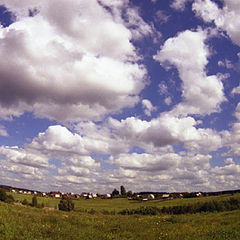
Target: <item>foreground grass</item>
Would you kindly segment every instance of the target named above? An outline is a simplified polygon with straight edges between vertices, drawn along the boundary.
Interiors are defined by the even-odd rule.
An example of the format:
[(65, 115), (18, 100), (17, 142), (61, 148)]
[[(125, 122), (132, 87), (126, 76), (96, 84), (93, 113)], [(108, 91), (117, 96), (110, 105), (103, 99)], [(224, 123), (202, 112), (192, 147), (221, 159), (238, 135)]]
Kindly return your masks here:
[(71, 239), (76, 240), (80, 239), (89, 240), (104, 240), (109, 239), (122, 240), (126, 239), (130, 240), (143, 239), (154, 240), (158, 239), (171, 240), (190, 240), (194, 239), (199, 240), (215, 240), (240, 239), (240, 210), (235, 211), (218, 213), (177, 215), (140, 216), (138, 215), (125, 216), (117, 215), (105, 215), (98, 213), (93, 215), (80, 212), (63, 212), (55, 210), (51, 211), (21, 206), (12, 205), (0, 202), (0, 240), (16, 240), (35, 239), (39, 240), (56, 239)]

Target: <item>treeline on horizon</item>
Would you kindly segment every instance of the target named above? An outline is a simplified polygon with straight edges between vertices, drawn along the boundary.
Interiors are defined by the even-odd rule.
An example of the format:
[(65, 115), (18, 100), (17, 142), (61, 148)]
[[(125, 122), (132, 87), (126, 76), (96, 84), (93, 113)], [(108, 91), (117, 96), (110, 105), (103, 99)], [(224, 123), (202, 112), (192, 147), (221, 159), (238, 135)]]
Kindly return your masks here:
[(200, 203), (202, 202), (199, 202), (191, 204), (175, 206), (165, 207), (160, 208), (152, 206), (141, 207), (136, 209), (126, 209), (119, 212), (120, 214), (125, 215), (131, 215), (135, 214), (146, 215), (169, 214), (192, 214), (204, 212), (216, 212), (231, 211), (235, 210), (240, 209), (240, 198), (236, 198), (232, 197), (226, 200), (214, 200), (206, 202)]
[[(238, 190), (227, 190), (211, 192), (204, 192), (200, 191), (190, 192), (171, 192), (172, 196), (173, 195), (176, 194), (180, 194), (180, 193), (185, 195), (185, 196), (189, 198), (194, 197), (196, 193), (201, 192), (203, 196), (215, 196), (227, 194), (233, 194), (240, 193), (240, 189), (236, 189)], [(4, 185), (0, 185), (1, 190), (2, 189), (5, 189), (6, 191), (10, 191), (13, 189), (28, 191), (34, 191), (34, 190), (23, 188), (15, 187)], [(136, 192), (133, 194), (145, 195), (149, 194), (153, 194), (160, 195), (170, 193), (170, 192), (156, 192), (148, 191), (144, 191), (142, 192)], [(40, 193), (40, 191), (36, 190), (36, 191)]]

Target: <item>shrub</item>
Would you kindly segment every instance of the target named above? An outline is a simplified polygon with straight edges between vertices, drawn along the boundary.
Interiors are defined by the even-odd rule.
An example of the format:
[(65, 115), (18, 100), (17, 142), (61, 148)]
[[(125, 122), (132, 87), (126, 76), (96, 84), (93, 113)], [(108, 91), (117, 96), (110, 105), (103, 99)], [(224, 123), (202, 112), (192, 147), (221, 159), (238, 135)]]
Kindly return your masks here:
[(119, 214), (126, 215), (138, 214), (143, 215), (155, 215), (160, 213), (169, 214), (185, 214), (189, 213), (210, 212), (215, 212), (229, 211), (237, 209), (240, 209), (240, 199), (236, 198), (230, 198), (230, 199), (222, 201), (211, 201), (202, 203), (198, 203), (185, 205), (176, 206), (159, 208), (155, 207), (143, 207), (131, 210), (127, 209), (120, 211)]
[(7, 195), (5, 190), (1, 189), (0, 190), (0, 201), (5, 201), (7, 199)]
[(28, 205), (28, 202), (25, 198), (22, 202), (23, 205)]
[(70, 198), (65, 198), (61, 199), (59, 204), (58, 205), (59, 210), (66, 211), (70, 211), (74, 209), (74, 204)]
[(5, 201), (7, 203), (13, 203), (15, 201), (13, 196), (11, 195), (7, 195), (7, 197)]

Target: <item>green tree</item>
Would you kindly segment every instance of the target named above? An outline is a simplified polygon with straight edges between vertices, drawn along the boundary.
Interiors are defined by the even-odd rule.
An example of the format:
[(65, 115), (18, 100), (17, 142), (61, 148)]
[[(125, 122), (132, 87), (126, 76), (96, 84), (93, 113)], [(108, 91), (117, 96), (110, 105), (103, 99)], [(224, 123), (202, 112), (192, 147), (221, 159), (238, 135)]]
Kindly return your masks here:
[(115, 188), (112, 193), (113, 198), (114, 196), (118, 196), (119, 195), (119, 191)]
[(70, 198), (62, 198), (60, 201), (60, 203), (58, 205), (59, 210), (65, 211), (69, 211), (74, 210), (74, 204)]
[(130, 189), (127, 193), (128, 198), (129, 197), (132, 197), (133, 195), (132, 191)]
[(126, 196), (126, 190), (124, 186), (122, 186), (124, 185), (120, 186), (121, 195), (124, 196)]
[(35, 196), (33, 196), (32, 201), (32, 205), (33, 207), (37, 207), (38, 206), (37, 201), (37, 197)]

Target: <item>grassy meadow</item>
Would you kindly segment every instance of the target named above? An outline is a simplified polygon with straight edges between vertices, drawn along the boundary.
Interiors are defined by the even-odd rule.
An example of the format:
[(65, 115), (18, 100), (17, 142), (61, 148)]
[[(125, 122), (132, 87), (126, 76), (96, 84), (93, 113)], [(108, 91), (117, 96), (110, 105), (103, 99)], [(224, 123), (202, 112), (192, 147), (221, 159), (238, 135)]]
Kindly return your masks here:
[[(215, 196), (196, 198), (189, 198), (169, 200), (156, 200), (143, 202), (141, 201), (129, 200), (126, 198), (104, 199), (96, 198), (98, 199), (90, 199), (84, 200), (86, 199), (73, 200), (75, 207), (75, 211), (93, 210), (99, 212), (104, 211), (102, 210), (111, 212), (113, 211), (118, 212), (124, 209), (133, 209), (145, 206), (154, 206), (159, 208), (164, 207), (183, 205), (190, 204), (198, 202), (207, 202), (213, 200), (224, 200), (233, 196), (231, 195), (224, 195), (220, 196)], [(47, 207), (53, 208), (57, 208), (60, 199), (55, 198), (37, 197), (39, 204), (43, 203)], [(12, 194), (15, 200), (23, 201), (25, 198), (30, 204), (32, 200), (32, 195), (16, 194)], [(240, 199), (240, 194), (235, 194), (234, 197), (239, 197)]]
[[(180, 205), (192, 203), (197, 201), (222, 200), (231, 196), (225, 196), (185, 199), (180, 199), (165, 201), (160, 201), (156, 200), (145, 202), (128, 201), (127, 199), (110, 199), (104, 200), (100, 199), (80, 200), (74, 200), (76, 211), (70, 212), (64, 212), (52, 209), (39, 209), (27, 206), (14, 205), (0, 202), (0, 239), (7, 240), (25, 240), (40, 239), (44, 240), (51, 239), (93, 240), (110, 239), (121, 240), (128, 239), (137, 240), (135, 239), (153, 240), (162, 239), (167, 240), (184, 239), (193, 240), (206, 240), (217, 239), (221, 240), (234, 239), (240, 239), (240, 210), (225, 212), (204, 213), (177, 215), (165, 215), (163, 214), (154, 216), (132, 215), (120, 215), (116, 213), (123, 209), (129, 209), (138, 208), (141, 206), (155, 206), (159, 207)], [(58, 203), (60, 199), (38, 197), (38, 202), (44, 201), (45, 205), (54, 208)], [(30, 203), (33, 196), (14, 194), (15, 200), (23, 200), (25, 197)]]

